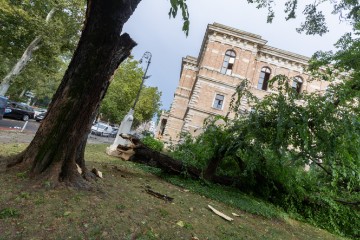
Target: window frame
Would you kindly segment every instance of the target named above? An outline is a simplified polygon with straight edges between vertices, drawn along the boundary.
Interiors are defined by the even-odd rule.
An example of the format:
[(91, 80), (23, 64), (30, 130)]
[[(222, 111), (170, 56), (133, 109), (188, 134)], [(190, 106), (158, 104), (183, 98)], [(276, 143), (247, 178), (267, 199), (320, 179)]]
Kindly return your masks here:
[[(219, 110), (223, 110), (225, 101), (225, 94), (221, 93), (215, 93), (215, 95), (213, 99), (212, 108)], [(221, 101), (221, 105), (220, 105), (221, 107), (219, 108), (215, 106), (215, 104), (217, 100)], [(217, 99), (218, 96), (222, 96), (223, 99)], [(217, 103), (217, 106), (219, 106), (219, 103)]]
[[(270, 79), (271, 71), (271, 69), (269, 67), (265, 66), (263, 67), (262, 67), (260, 72), (256, 88), (259, 90), (267, 91), (268, 89), (268, 83)], [(261, 87), (262, 88), (259, 88), (259, 84), (261, 84)], [(261, 83), (259, 82), (261, 81)], [(265, 85), (265, 89), (264, 87)]]
[[(300, 94), (303, 86), (304, 81), (302, 77), (300, 76), (296, 76), (294, 77), (293, 77), (291, 85), (291, 88), (297, 92), (299, 94)], [(296, 85), (293, 84), (296, 83)]]
[(236, 56), (236, 52), (234, 50), (230, 49), (228, 49), (225, 53), (225, 55), (223, 61), (222, 66), (220, 70), (220, 73), (227, 75), (232, 75), (232, 71), (234, 68)]

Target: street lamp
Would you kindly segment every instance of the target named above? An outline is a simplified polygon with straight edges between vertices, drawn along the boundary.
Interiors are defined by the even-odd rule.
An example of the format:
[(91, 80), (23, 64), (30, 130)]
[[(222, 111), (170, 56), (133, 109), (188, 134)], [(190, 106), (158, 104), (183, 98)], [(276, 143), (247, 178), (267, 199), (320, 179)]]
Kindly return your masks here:
[(134, 110), (139, 99), (140, 93), (144, 83), (145, 79), (149, 79), (147, 78), (151, 77), (146, 75), (151, 61), (152, 54), (149, 52), (145, 52), (139, 62), (140, 63), (141, 63), (146, 60), (147, 64), (140, 86), (140, 87), (137, 93), (135, 101), (132, 107), (127, 114), (123, 119), (121, 123), (115, 139), (113, 144), (109, 146), (106, 150), (107, 154), (117, 156), (117, 147), (119, 144), (122, 145), (128, 145), (129, 141), (124, 139), (120, 136), (121, 132), (126, 134), (130, 133), (132, 125), (134, 118)]
[(142, 63), (144, 59), (147, 61), (147, 65), (145, 70), (139, 90), (138, 90), (136, 98), (134, 103), (132, 109), (135, 109), (135, 107), (138, 101), (140, 94), (142, 88), (144, 83), (145, 79), (147, 79), (151, 76), (146, 76), (149, 66), (151, 62), (151, 60), (152, 54), (149, 52), (145, 52), (139, 62), (140, 63)]

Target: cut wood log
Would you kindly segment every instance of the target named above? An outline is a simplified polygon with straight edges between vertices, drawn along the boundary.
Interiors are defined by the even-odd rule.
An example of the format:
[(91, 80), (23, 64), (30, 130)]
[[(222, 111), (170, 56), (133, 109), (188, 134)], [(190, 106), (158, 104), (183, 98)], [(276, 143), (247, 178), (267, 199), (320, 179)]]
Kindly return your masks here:
[(131, 157), (132, 156), (134, 155), (134, 150), (132, 149), (125, 149), (127, 150), (123, 149), (125, 150), (118, 149), (118, 153), (120, 158), (126, 161), (128, 161)]
[(208, 206), (214, 213), (228, 221), (233, 221), (234, 219), (226, 215), (212, 207), (213, 206), (208, 205)]
[(175, 199), (166, 195), (161, 194), (152, 190), (148, 188), (146, 188), (145, 191), (149, 194), (163, 200), (169, 202), (171, 202)]
[(77, 164), (76, 163), (77, 169), (77, 171), (80, 173), (78, 174), (82, 174), (82, 170), (80, 166)]
[(95, 168), (93, 168), (91, 172), (94, 173), (97, 177), (102, 178), (103, 178), (103, 176), (102, 172), (98, 170)]

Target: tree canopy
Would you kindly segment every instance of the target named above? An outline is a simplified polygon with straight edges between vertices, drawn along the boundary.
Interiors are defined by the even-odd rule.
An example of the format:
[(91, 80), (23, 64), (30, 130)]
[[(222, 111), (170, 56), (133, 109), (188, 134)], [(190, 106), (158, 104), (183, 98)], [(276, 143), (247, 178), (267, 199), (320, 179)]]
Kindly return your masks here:
[[(102, 102), (99, 113), (100, 112), (103, 118), (113, 123), (120, 123), (124, 117), (133, 105), (143, 77), (144, 73), (138, 62), (132, 59), (128, 59), (120, 65), (119, 69), (116, 72), (105, 97)], [(155, 113), (159, 110), (161, 94), (156, 87), (150, 87), (144, 86), (141, 91), (139, 100), (135, 108), (134, 119), (134, 128), (141, 123), (151, 120)]]
[[(69, 60), (76, 46), (83, 20), (85, 4), (81, 2), (64, 0), (58, 1), (49, 0), (45, 1), (23, 1), (1, 0), (0, 9), (0, 34), (2, 37), (0, 40), (0, 55), (2, 60), (0, 64), (0, 79), (3, 79), (5, 75), (9, 72), (24, 52), (30, 43), (37, 37), (41, 38), (40, 44), (35, 51), (27, 67), (25, 67), (21, 74), (12, 79), (13, 87), (10, 88), (9, 96), (17, 96), (24, 90), (32, 90), (39, 97), (46, 97), (50, 98), (55, 91), (65, 70)], [(47, 22), (46, 19), (50, 11), (54, 11), (52, 17)]]
[[(299, 11), (305, 16), (305, 21), (300, 24), (301, 25), (295, 29), (300, 33), (304, 32), (309, 35), (313, 35), (317, 34), (321, 36), (329, 31), (326, 22), (326, 15), (321, 11), (321, 6), (328, 3), (333, 7), (332, 14), (338, 15), (340, 20), (348, 22), (354, 25), (360, 20), (360, 3), (356, 0), (346, 0), (334, 1), (330, 0), (316, 1), (308, 4), (301, 10), (298, 9), (298, 0), (288, 0), (280, 4), (284, 4), (285, 20), (287, 21), (296, 18)], [(171, 5), (169, 13), (169, 17), (176, 17), (179, 10), (180, 10), (183, 21), (183, 25), (182, 29), (188, 36), (190, 28), (190, 20), (191, 20), (188, 7), (185, 0), (170, 0)], [(268, 9), (267, 22), (271, 24), (276, 14), (274, 10), (275, 4), (279, 4), (279, 1), (271, 0), (246, 0), (250, 4), (254, 4), (258, 9), (263, 8)]]

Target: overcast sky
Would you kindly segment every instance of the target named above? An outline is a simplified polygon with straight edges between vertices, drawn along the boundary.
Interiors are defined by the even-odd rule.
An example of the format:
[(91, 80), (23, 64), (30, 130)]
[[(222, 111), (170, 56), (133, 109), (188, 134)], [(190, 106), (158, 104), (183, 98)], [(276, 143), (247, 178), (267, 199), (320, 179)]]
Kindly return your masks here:
[[(285, 21), (283, 10), (283, 1), (279, 0), (279, 5), (275, 7), (276, 15), (272, 24), (266, 24), (267, 9), (258, 10), (253, 4), (247, 4), (247, 0), (187, 0), (190, 14), (190, 32), (187, 38), (181, 29), (182, 23), (180, 14), (176, 19), (169, 19), (168, 14), (170, 6), (169, 0), (142, 0), (134, 14), (125, 25), (124, 29), (138, 44), (132, 53), (136, 59), (140, 59), (144, 52), (148, 51), (152, 53), (152, 59), (148, 73), (152, 77), (146, 80), (146, 85), (158, 87), (162, 94), (162, 109), (169, 109), (176, 88), (178, 84), (182, 57), (189, 55), (197, 58), (207, 25), (215, 22), (260, 35), (268, 41), (267, 45), (310, 57), (316, 50), (334, 50), (333, 44), (346, 32), (350, 31), (351, 27), (345, 23), (340, 23), (338, 16), (331, 15), (331, 6), (325, 4), (323, 9), (327, 16), (327, 21), (330, 32), (322, 36), (307, 36), (303, 34), (298, 34), (295, 29), (300, 26), (300, 22), (305, 18), (301, 14), (304, 5), (299, 7), (296, 20)], [(310, 0), (301, 0), (303, 4), (310, 3)]]

